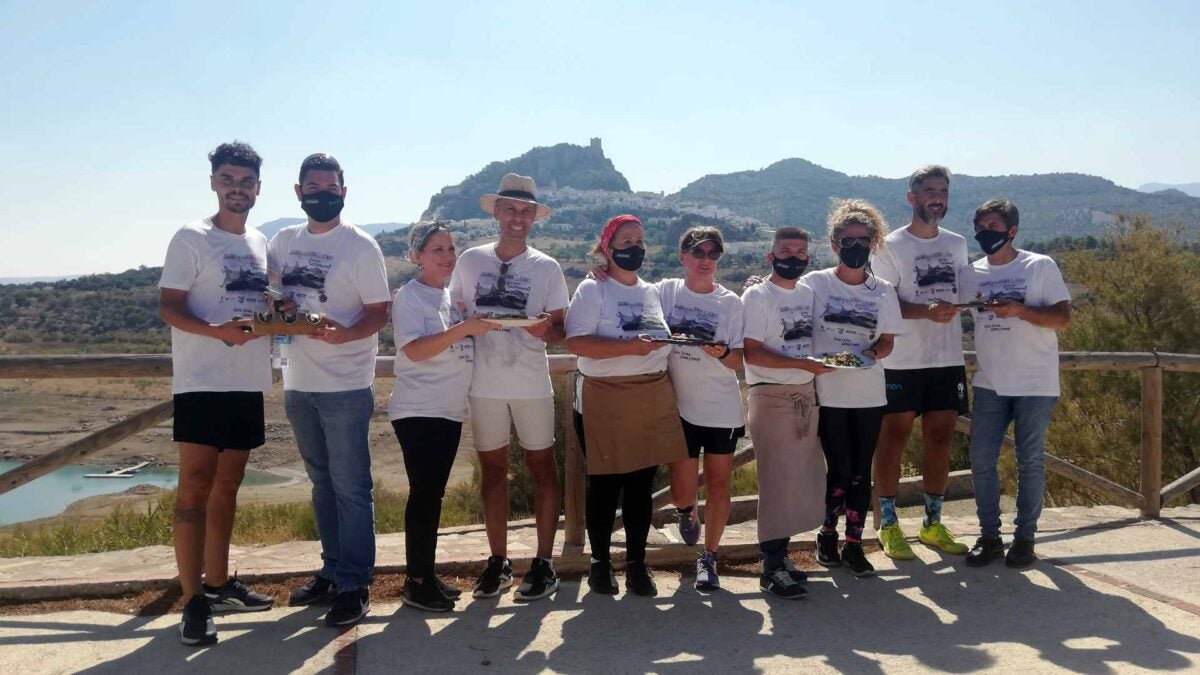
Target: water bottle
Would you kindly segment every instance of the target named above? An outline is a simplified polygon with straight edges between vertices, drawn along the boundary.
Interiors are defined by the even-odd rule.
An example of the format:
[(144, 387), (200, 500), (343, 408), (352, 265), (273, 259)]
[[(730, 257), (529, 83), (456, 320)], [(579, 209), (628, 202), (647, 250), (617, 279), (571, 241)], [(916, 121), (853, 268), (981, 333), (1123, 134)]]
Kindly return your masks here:
[(291, 335), (275, 335), (272, 342), (271, 356), (272, 368), (281, 371), (288, 366), (288, 348), (291, 343)]

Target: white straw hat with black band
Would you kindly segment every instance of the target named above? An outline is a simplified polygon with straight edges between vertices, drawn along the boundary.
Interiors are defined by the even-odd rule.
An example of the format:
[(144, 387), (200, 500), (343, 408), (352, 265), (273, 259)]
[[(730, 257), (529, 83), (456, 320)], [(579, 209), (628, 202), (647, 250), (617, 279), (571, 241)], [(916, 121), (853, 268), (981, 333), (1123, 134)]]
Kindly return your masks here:
[(486, 194), (480, 198), (480, 206), (486, 213), (493, 214), (496, 201), (500, 199), (507, 199), (532, 204), (537, 207), (535, 219), (539, 219), (550, 215), (551, 209), (547, 206), (538, 202), (536, 198), (536, 184), (532, 177), (509, 173), (504, 176), (501, 180), (498, 192), (494, 194)]

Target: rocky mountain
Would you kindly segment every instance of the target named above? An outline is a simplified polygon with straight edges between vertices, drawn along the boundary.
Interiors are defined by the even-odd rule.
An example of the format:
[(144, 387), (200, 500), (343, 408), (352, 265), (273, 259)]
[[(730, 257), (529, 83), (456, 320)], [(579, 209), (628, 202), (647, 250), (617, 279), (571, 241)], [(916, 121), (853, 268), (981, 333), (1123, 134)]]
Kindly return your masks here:
[[(1192, 232), (1200, 231), (1200, 200), (1177, 192), (1149, 194), (1118, 186), (1106, 179), (1081, 174), (1061, 173), (982, 177), (954, 174), (951, 184), (951, 203), (945, 226), (964, 235), (970, 232), (973, 209), (989, 197), (1011, 198), (1020, 208), (1023, 241), (1045, 240), (1058, 236), (1082, 236), (1098, 233), (1114, 221), (1117, 213), (1144, 214), (1159, 222), (1181, 221)], [(831, 198), (852, 197), (867, 199), (882, 210), (892, 228), (906, 224), (912, 213), (906, 201), (907, 179), (872, 176), (849, 176), (800, 159), (785, 159), (761, 170), (706, 176), (688, 185), (672, 197), (718, 205), (740, 215), (753, 217), (777, 225), (794, 225), (822, 233), (825, 221)]]
[(587, 147), (564, 143), (548, 147), (536, 147), (520, 156), (509, 160), (492, 162), (457, 185), (447, 186), (431, 198), (429, 206), (421, 216), (422, 220), (438, 219), (463, 220), (484, 216), (477, 204), (481, 195), (495, 192), (503, 175), (510, 173), (533, 176), (541, 191), (548, 193), (567, 187), (579, 190), (630, 193), (629, 183), (605, 155), (599, 138), (593, 138)]

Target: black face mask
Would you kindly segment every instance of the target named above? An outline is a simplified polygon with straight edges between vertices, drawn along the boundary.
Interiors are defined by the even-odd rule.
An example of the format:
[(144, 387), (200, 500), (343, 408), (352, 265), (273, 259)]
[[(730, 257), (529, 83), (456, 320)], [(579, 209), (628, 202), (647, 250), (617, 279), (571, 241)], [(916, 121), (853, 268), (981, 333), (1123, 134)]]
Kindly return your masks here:
[(1001, 232), (993, 230), (981, 230), (974, 235), (982, 250), (987, 255), (992, 255), (999, 251), (1010, 239), (1008, 232)]
[(797, 279), (802, 276), (807, 266), (808, 261), (794, 256), (791, 257), (781, 258), (776, 257), (772, 262), (773, 271), (781, 278), (789, 281)]
[(301, 196), (300, 204), (303, 211), (316, 222), (325, 223), (333, 220), (339, 216), (344, 206), (344, 198), (331, 192), (319, 192)]
[(645, 249), (639, 246), (633, 245), (622, 249), (613, 249), (611, 255), (613, 262), (622, 269), (628, 271), (637, 271), (642, 266), (645, 255)]
[(866, 265), (869, 259), (870, 251), (869, 247), (860, 246), (842, 247), (838, 254), (841, 262), (847, 267), (851, 269), (859, 269)]

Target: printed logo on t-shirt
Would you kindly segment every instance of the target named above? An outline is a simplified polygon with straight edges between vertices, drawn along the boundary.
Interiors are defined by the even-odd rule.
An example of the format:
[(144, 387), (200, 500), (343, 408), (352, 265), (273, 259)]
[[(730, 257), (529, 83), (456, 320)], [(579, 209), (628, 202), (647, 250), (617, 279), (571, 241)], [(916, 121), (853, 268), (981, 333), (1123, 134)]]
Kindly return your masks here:
[(244, 306), (236, 310), (236, 318), (247, 318), (254, 311), (265, 305), (264, 293), (268, 285), (267, 272), (260, 257), (247, 253), (240, 254), (230, 252), (222, 255), (223, 286), (224, 292), (217, 304), (234, 303)]
[(524, 313), (526, 309), (531, 286), (531, 281), (529, 276), (510, 274), (503, 264), (500, 274), (490, 271), (481, 273), (475, 285), (475, 307), (490, 314), (503, 314), (513, 310)]
[[(280, 283), (286, 288), (300, 289), (305, 288), (315, 290), (321, 303), (325, 303), (328, 299), (325, 288), (327, 275), (333, 264), (333, 255), (316, 251), (297, 251), (293, 250), (284, 265)], [(298, 299), (307, 297), (310, 293), (303, 291), (293, 291), (292, 296)]]
[(781, 326), (780, 337), (785, 342), (791, 342), (811, 339), (813, 332), (811, 313), (807, 310), (807, 306), (780, 306), (779, 311), (779, 317)]
[(948, 251), (935, 251), (917, 255), (914, 264), (914, 284), (911, 301), (916, 302), (935, 300), (942, 300), (956, 296), (958, 292), (954, 254)]
[(867, 342), (873, 342), (876, 337), (876, 330), (878, 323), (879, 305), (875, 302), (840, 296), (831, 296), (826, 302), (821, 317), (824, 324), (822, 328), (828, 334), (840, 345), (847, 347), (854, 347), (865, 338)]
[(672, 334), (682, 334), (708, 341), (715, 341), (719, 322), (719, 315), (715, 312), (698, 307), (678, 306), (671, 308), (671, 314), (667, 318), (667, 323)]
[[(1028, 282), (1025, 278), (1015, 277), (986, 280), (979, 284), (975, 299), (987, 303), (1010, 301), (1025, 304), (1028, 287)], [(978, 312), (978, 323), (988, 331), (1006, 331), (1011, 329), (1009, 323), (984, 308)]]
[(652, 314), (644, 314), (644, 306), (643, 302), (625, 301), (617, 302), (618, 324), (624, 332), (666, 331), (667, 327), (658, 317)]

